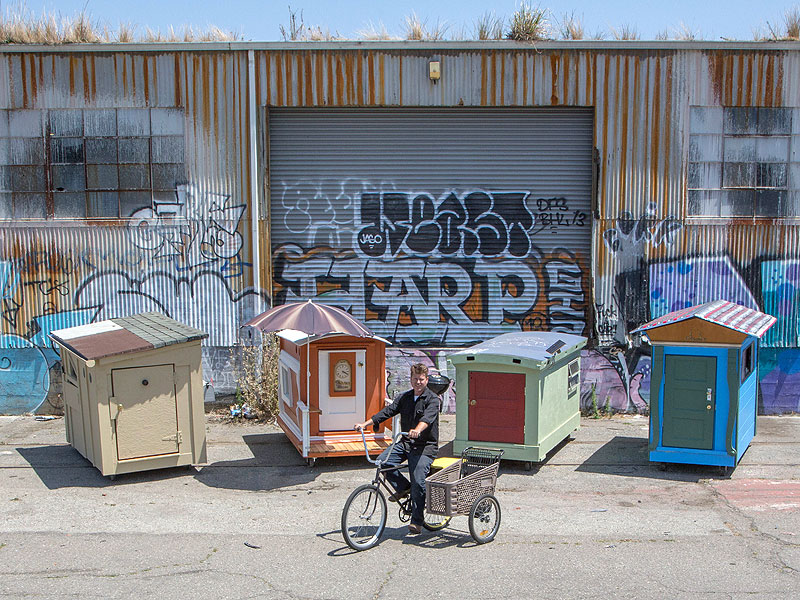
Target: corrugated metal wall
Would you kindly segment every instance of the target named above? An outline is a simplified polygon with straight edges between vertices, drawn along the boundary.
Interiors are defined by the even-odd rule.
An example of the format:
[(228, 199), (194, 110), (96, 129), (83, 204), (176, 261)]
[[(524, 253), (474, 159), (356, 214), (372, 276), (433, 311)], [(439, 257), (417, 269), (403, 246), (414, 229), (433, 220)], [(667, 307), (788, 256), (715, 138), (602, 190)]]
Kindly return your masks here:
[[(666, 307), (723, 293), (779, 315), (779, 322), (764, 342), (775, 347), (797, 347), (800, 297), (800, 243), (796, 218), (714, 219), (687, 217), (687, 173), (693, 107), (798, 107), (800, 95), (800, 53), (793, 44), (596, 42), (539, 44), (536, 49), (509, 43), (218, 44), (183, 47), (138, 45), (58, 48), (5, 48), (0, 57), (0, 109), (180, 108), (185, 114), (185, 181), (176, 182), (176, 206), (155, 212), (133, 228), (131, 222), (5, 221), (0, 225), (3, 283), (3, 333), (19, 345), (47, 343), (37, 335), (36, 319), (88, 308), (78, 294), (88, 279), (98, 282), (101, 308), (121, 297), (119, 280), (153, 294), (165, 306), (191, 296), (199, 307), (226, 292), (231, 306), (218, 312), (210, 343), (224, 345), (236, 334), (232, 316), (246, 311), (243, 302), (252, 301), (251, 249), (257, 240), (261, 246), (260, 281), (270, 282), (269, 223), (258, 223), (263, 239), (253, 240), (249, 221), (252, 189), (268, 190), (268, 126), (261, 125), (264, 146), (261, 172), (251, 173), (250, 148), (254, 146), (251, 90), (257, 107), (583, 107), (594, 109), (593, 143), (599, 156), (593, 268), (586, 276), (592, 279), (597, 333), (601, 344), (621, 342), (627, 329)], [(63, 257), (86, 252), (100, 255), (96, 264), (79, 263), (77, 274), (55, 276)], [(442, 79), (434, 85), (427, 77), (429, 60), (441, 60)], [(225, 381), (227, 363), (221, 353), (208, 365)], [(793, 124), (790, 161), (797, 161), (800, 122)], [(253, 54), (255, 90), (248, 89), (248, 52)], [(164, 274), (162, 279), (141, 285), (150, 273)], [(198, 327), (208, 326), (199, 316), (185, 315)], [(74, 313), (64, 323), (76, 323), (88, 317)], [(800, 179), (799, 171), (791, 165), (790, 178)], [(124, 257), (139, 252), (131, 267)], [(38, 236), (23, 230), (35, 226)]]
[(399, 345), (462, 346), (521, 328), (540, 328), (588, 335), (591, 244), (592, 112), (584, 109), (275, 109), (270, 111), (270, 179), (275, 303), (311, 298), (345, 307), (378, 334)]

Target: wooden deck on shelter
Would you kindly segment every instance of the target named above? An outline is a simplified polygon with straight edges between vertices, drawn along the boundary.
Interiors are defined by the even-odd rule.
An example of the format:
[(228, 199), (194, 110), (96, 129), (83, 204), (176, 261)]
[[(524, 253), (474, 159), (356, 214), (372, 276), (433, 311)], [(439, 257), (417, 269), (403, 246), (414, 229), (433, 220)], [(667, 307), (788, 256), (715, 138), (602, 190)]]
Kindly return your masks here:
[[(339, 456), (355, 456), (364, 454), (364, 445), (362, 441), (353, 439), (352, 433), (322, 433), (322, 439), (311, 440), (308, 457), (313, 458)], [(370, 455), (378, 454), (391, 444), (391, 439), (367, 439), (367, 447)], [(292, 443), (302, 455), (302, 442), (279, 418), (278, 423)]]

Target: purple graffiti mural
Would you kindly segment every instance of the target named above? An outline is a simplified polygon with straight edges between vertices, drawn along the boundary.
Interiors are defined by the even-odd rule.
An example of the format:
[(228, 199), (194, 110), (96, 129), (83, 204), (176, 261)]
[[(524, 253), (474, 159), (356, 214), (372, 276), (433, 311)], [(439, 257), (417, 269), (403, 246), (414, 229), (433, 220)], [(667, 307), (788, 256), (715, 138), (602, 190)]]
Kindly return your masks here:
[(762, 348), (759, 353), (759, 373), (762, 401), (760, 411), (764, 414), (779, 414), (793, 412), (800, 412), (800, 349), (784, 349)]
[(707, 257), (688, 258), (666, 263), (656, 263), (649, 266), (650, 298), (650, 318), (655, 318), (679, 309), (715, 300), (722, 299), (737, 303), (757, 310), (758, 306), (747, 285), (727, 256)]
[(592, 391), (594, 391), (598, 408), (606, 410), (610, 408), (617, 412), (631, 412), (646, 413), (649, 405), (651, 358), (639, 351), (631, 352), (629, 356), (618, 350), (606, 354), (595, 350), (584, 350), (581, 354), (581, 410), (592, 410)]
[(455, 369), (450, 366), (448, 371), (447, 355), (455, 350), (441, 349), (409, 349), (387, 348), (386, 357), (386, 368), (389, 379), (387, 386), (387, 398), (393, 398), (409, 389), (410, 368), (413, 364), (420, 363), (425, 364), (428, 368), (430, 373), (439, 373), (451, 379), (450, 388), (441, 396), (442, 400), (441, 413), (454, 413), (456, 408), (455, 397)]

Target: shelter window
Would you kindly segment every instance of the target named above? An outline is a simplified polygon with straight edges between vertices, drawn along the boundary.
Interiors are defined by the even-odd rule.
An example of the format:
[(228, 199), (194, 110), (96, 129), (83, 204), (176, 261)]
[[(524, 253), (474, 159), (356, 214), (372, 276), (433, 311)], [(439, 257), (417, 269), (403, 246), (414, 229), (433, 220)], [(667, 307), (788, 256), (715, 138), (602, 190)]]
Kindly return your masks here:
[(755, 351), (754, 353), (755, 344), (751, 343), (742, 351), (741, 368), (741, 382), (743, 383), (755, 369)]
[(687, 191), (689, 216), (712, 217), (800, 217), (800, 108), (740, 107), (692, 107), (690, 113), (690, 125)]
[(579, 359), (576, 359), (569, 363), (567, 368), (568, 372), (568, 397), (571, 396), (578, 391), (580, 382), (580, 368)]
[(124, 219), (140, 208), (152, 208), (154, 199), (174, 202), (177, 185), (186, 183), (184, 155), (184, 111), (178, 108), (110, 108), (92, 109), (0, 110), (0, 219)]

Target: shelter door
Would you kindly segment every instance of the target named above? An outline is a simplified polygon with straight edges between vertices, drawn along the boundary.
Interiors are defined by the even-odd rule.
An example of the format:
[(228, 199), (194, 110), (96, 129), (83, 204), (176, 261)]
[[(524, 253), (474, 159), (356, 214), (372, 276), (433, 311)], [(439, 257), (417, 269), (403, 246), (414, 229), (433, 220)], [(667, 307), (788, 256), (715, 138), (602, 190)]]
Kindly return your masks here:
[(713, 442), (716, 389), (716, 359), (712, 357), (667, 355), (665, 359), (662, 444), (671, 447), (699, 449), (713, 449)]
[(365, 403), (365, 361), (366, 351), (362, 349), (353, 351), (319, 351), (319, 431), (351, 430), (356, 423), (364, 421), (366, 408)]
[(525, 384), (526, 378), (525, 374), (482, 372), (471, 371), (469, 375), (468, 408), (468, 438), (473, 441), (498, 442), (524, 444), (525, 396)]
[(113, 396), (111, 400), (118, 408), (116, 420), (116, 435), (118, 456), (119, 460), (177, 453), (179, 449), (180, 432), (178, 430), (177, 407), (173, 364), (152, 366), (113, 369), (111, 373)]

